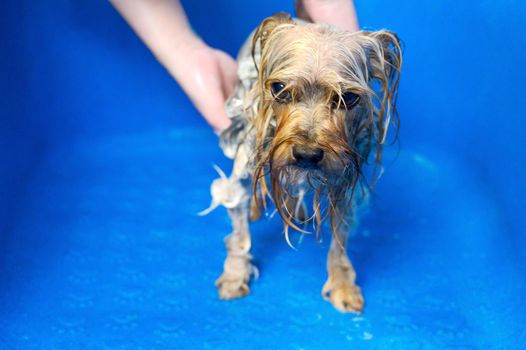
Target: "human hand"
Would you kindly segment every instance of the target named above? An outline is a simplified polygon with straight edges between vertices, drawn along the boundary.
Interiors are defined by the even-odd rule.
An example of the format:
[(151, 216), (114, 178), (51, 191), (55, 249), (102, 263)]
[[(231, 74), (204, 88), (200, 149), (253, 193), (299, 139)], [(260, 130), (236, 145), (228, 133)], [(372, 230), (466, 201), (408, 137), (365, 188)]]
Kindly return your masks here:
[(198, 39), (197, 41), (185, 46), (182, 50), (184, 53), (183, 57), (166, 62), (166, 66), (182, 87), (200, 113), (201, 113), (209, 124), (218, 132), (229, 126), (230, 120), (227, 116), (224, 107), (226, 100), (232, 92), (235, 86), (237, 78), (237, 64), (235, 60), (225, 52), (210, 47)]
[(236, 84), (236, 76), (237, 64), (228, 54), (210, 47), (203, 42), (192, 30), (179, 0), (158, 0), (154, 1), (136, 0), (110, 0), (113, 5), (128, 22), (160, 62), (177, 81), (209, 124), (218, 132), (227, 127), (230, 122), (225, 113), (224, 104)]

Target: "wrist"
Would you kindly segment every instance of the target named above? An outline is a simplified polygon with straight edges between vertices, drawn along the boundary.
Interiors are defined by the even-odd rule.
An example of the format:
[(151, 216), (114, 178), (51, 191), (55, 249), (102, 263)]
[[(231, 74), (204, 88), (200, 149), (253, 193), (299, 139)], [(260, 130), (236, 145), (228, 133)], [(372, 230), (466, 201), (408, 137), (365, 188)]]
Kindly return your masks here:
[(200, 37), (193, 33), (191, 33), (184, 37), (178, 38), (170, 48), (163, 53), (163, 57), (159, 60), (171, 71), (171, 69), (182, 70), (188, 69), (187, 67), (195, 62), (196, 55), (201, 55), (209, 48), (205, 42)]
[(309, 20), (311, 20), (316, 23), (328, 23), (352, 32), (359, 30), (359, 25), (353, 0), (299, 0), (297, 5), (297, 7), (304, 16), (307, 15)]

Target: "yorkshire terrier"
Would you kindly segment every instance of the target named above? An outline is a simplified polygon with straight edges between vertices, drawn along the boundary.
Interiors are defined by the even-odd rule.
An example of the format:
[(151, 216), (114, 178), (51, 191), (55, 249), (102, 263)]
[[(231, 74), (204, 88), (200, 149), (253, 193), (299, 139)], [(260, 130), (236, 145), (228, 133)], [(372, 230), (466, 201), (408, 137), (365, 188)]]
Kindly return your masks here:
[[(217, 167), (221, 177), (212, 183), (213, 204), (205, 213), (221, 204), (227, 209), (233, 223), (233, 232), (225, 238), (227, 253), (223, 274), (215, 281), (221, 299), (239, 298), (248, 294), (250, 277), (257, 274), (257, 269), (251, 264), (249, 220), (256, 220), (267, 207), (267, 199), (270, 199), (283, 220), (285, 236), (288, 243), (288, 227), (305, 232), (301, 225), (310, 221), (318, 232), (326, 218), (330, 224), (332, 239), (327, 259), (328, 278), (322, 289), (322, 296), (342, 312), (361, 312), (364, 305), (361, 289), (355, 283), (356, 274), (346, 253), (347, 234), (352, 227), (357, 206), (366, 196), (381, 172), (382, 147), (385, 142), (389, 123), (397, 132), (399, 123), (395, 105), (402, 61), (400, 41), (395, 33), (386, 30), (349, 32), (324, 24), (315, 24), (293, 19), (288, 14), (278, 14), (264, 20), (251, 36), (239, 53), (238, 83), (233, 94), (226, 103), (226, 110), (233, 124), (220, 135), (220, 143), (226, 156), (235, 160), (232, 173), (229, 178)], [(308, 216), (304, 201), (307, 197), (312, 203), (312, 216)], [(372, 179), (369, 184), (364, 173), (369, 162)]]

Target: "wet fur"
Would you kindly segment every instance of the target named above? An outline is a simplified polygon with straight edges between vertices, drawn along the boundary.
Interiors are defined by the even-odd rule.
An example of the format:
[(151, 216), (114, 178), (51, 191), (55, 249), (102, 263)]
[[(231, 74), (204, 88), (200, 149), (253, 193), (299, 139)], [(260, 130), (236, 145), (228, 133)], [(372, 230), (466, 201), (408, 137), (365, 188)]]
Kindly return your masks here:
[[(299, 182), (306, 183), (314, 193), (314, 200), (312, 204), (319, 229), (324, 218), (329, 217), (333, 232), (342, 221), (344, 213), (352, 202), (354, 191), (363, 174), (362, 168), (369, 160), (371, 152), (376, 152), (372, 161), (375, 167), (381, 167), (382, 147), (386, 138), (387, 128), (391, 122), (398, 131), (399, 121), (395, 106), (401, 61), (400, 42), (394, 33), (387, 31), (349, 33), (321, 25), (297, 26), (285, 13), (266, 19), (258, 29), (253, 40), (253, 50), (260, 40), (262, 54), (258, 69), (258, 82), (251, 93), (258, 112), (254, 117), (254, 126), (256, 130), (256, 168), (254, 174), (254, 194), (259, 196), (257, 203), (264, 202), (266, 196), (273, 200), (285, 224), (298, 229), (290, 214), (294, 211), (287, 207), (287, 197), (291, 197)], [(306, 173), (294, 167), (290, 149), (293, 145), (316, 146), (324, 150), (323, 172)], [(270, 90), (270, 84), (277, 80), (290, 82), (289, 88), (293, 97), (293, 103), (285, 105), (276, 101)], [(330, 106), (334, 96), (341, 96), (344, 90), (350, 90), (360, 95), (360, 103), (350, 111)], [(326, 198), (328, 203), (324, 213), (317, 212), (321, 209), (320, 198)], [(374, 170), (371, 185), (375, 182), (378, 172)], [(305, 62), (314, 61), (311, 68)], [(274, 119), (275, 127), (270, 126)]]
[[(233, 222), (234, 231), (226, 240), (228, 253), (223, 273), (216, 283), (221, 297), (228, 300), (249, 294), (248, 282), (252, 274), (257, 273), (251, 262), (248, 218), (257, 219), (266, 208), (268, 198), (273, 202), (283, 221), (288, 242), (288, 228), (292, 227), (301, 231), (299, 224), (308, 219), (302, 201), (304, 192), (312, 192), (311, 215), (319, 232), (325, 219), (329, 220), (333, 238), (327, 262), (329, 277), (321, 293), (340, 311), (360, 312), (364, 306), (360, 288), (355, 285), (355, 273), (346, 253), (346, 237), (352, 226), (357, 189), (372, 187), (381, 173), (382, 151), (389, 125), (394, 127), (396, 139), (399, 121), (395, 106), (402, 60), (400, 42), (396, 34), (387, 30), (349, 33), (327, 25), (314, 24), (298, 25), (286, 14), (278, 14), (264, 20), (255, 32), (252, 41), (252, 53), (257, 70), (257, 78), (244, 97), (243, 117), (234, 116), (233, 125), (222, 134), (222, 145), (228, 144), (223, 140), (234, 139), (246, 146), (235, 148), (234, 172), (228, 180), (224, 174), (215, 187), (225, 188), (224, 193), (235, 185), (237, 189), (249, 184), (252, 197), (226, 203), (233, 194), (226, 194), (223, 203), (228, 209)], [(317, 169), (307, 169), (297, 166), (291, 150), (295, 146), (314, 147), (324, 150), (324, 156)], [(286, 102), (280, 101), (271, 91), (272, 82), (284, 82), (291, 99)], [(358, 104), (348, 110), (344, 108), (343, 93), (350, 91), (360, 97)], [(372, 178), (368, 182), (364, 175), (364, 167), (367, 163), (372, 166)], [(240, 174), (248, 174), (249, 179), (244, 180)]]

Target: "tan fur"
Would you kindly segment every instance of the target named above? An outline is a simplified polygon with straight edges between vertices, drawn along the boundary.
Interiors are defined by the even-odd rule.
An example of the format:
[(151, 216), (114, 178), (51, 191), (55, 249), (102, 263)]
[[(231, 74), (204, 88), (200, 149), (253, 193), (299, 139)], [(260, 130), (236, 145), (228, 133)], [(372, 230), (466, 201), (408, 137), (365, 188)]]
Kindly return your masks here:
[[(261, 51), (261, 58), (257, 64), (258, 74), (257, 81), (246, 97), (248, 111), (254, 111), (250, 118), (250, 127), (255, 130), (254, 168), (252, 186), (254, 197), (250, 206), (251, 217), (260, 216), (260, 202), (266, 209), (268, 197), (274, 203), (283, 220), (286, 233), (289, 226), (299, 230), (298, 223), (306, 218), (304, 210), (298, 217), (297, 191), (313, 191), (312, 212), (318, 231), (326, 217), (330, 221), (333, 237), (327, 263), (329, 277), (323, 289), (323, 294), (338, 310), (360, 312), (363, 306), (361, 291), (354, 283), (355, 273), (345, 251), (347, 233), (353, 221), (352, 215), (357, 185), (366, 187), (363, 177), (363, 167), (372, 157), (373, 171), (372, 186), (378, 177), (383, 145), (389, 124), (398, 129), (398, 118), (395, 107), (399, 75), (402, 63), (400, 43), (395, 33), (387, 31), (349, 33), (329, 26), (316, 24), (298, 25), (288, 15), (280, 14), (266, 19), (256, 31), (253, 40), (253, 55), (258, 47)], [(234, 222), (234, 232), (227, 244), (228, 256), (223, 275), (218, 281), (222, 298), (240, 297), (248, 293), (248, 279), (250, 275), (249, 235), (247, 221), (248, 213), (230, 213)], [(304, 169), (297, 166), (292, 149), (298, 146), (323, 150), (323, 158), (316, 169)], [(359, 95), (359, 102), (349, 110), (345, 108), (343, 97), (347, 91)], [(277, 82), (283, 83), (288, 97), (286, 101), (276, 97), (271, 85)], [(234, 278), (231, 271), (227, 271), (227, 264), (229, 268), (235, 265), (242, 271)]]
[[(375, 163), (380, 165), (382, 148), (391, 116), (396, 127), (398, 122), (394, 104), (398, 82), (398, 74), (401, 66), (400, 45), (396, 35), (388, 31), (351, 33), (340, 31), (321, 25), (298, 26), (283, 17), (265, 19), (254, 38), (254, 47), (258, 39), (257, 33), (264, 33), (264, 38), (261, 42), (262, 51), (258, 82), (251, 93), (258, 111), (254, 118), (257, 146), (254, 188), (261, 185), (261, 194), (273, 199), (286, 224), (295, 226), (287, 215), (284, 206), (290, 185), (297, 183), (297, 173), (288, 167), (292, 162), (290, 149), (293, 145), (318, 146), (325, 151), (322, 174), (306, 174), (310, 179), (321, 182), (320, 188), (315, 188), (333, 204), (328, 213), (333, 223), (338, 216), (339, 202), (353, 197), (341, 198), (340, 193), (352, 193), (359, 179), (362, 164), (368, 160), (370, 150), (376, 149)], [(333, 97), (341, 95), (347, 89), (361, 95), (362, 103), (352, 111), (331, 108), (330, 102)], [(270, 84), (275, 81), (286, 82), (294, 101), (288, 104), (277, 103), (270, 90)], [(273, 186), (269, 187), (265, 176), (268, 172)], [(275, 129), (268, 127), (273, 119), (276, 125)], [(373, 82), (379, 85), (378, 92), (373, 89)], [(288, 184), (282, 186), (283, 177)], [(347, 179), (341, 179), (342, 174), (346, 175)]]
[(233, 221), (233, 226), (234, 230), (230, 235), (225, 238), (225, 242), (227, 250), (227, 257), (224, 263), (224, 270), (222, 274), (216, 281), (216, 285), (218, 288), (220, 298), (225, 299), (230, 299), (242, 297), (249, 293), (248, 283), (251, 275), (255, 274), (257, 277), (257, 269), (251, 264), (252, 256), (250, 255), (251, 241), (248, 227), (247, 214), (246, 212), (248, 208), (242, 208), (230, 209), (229, 213)]

